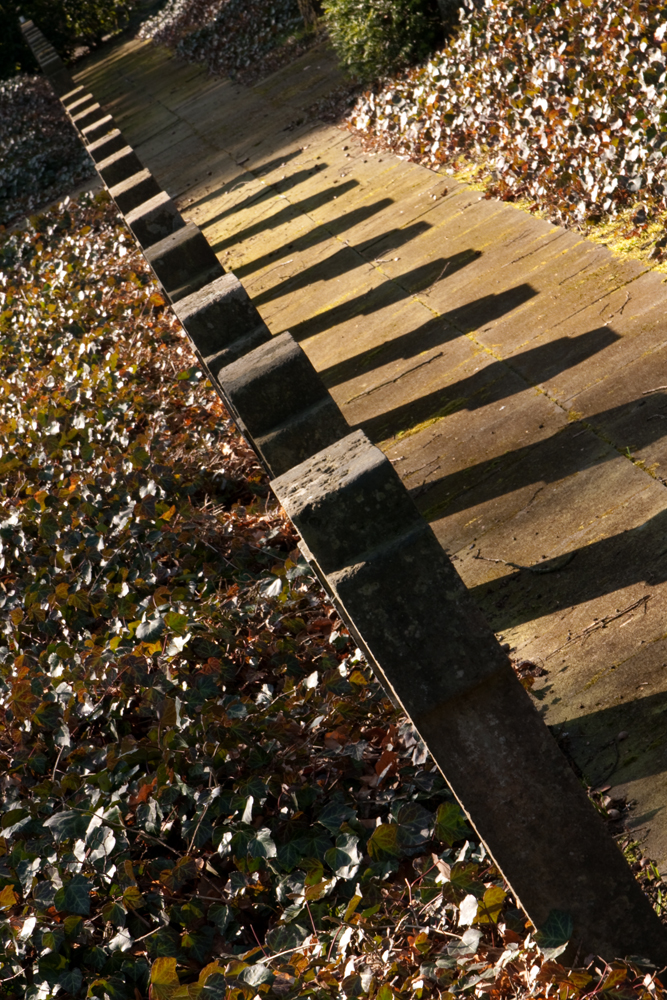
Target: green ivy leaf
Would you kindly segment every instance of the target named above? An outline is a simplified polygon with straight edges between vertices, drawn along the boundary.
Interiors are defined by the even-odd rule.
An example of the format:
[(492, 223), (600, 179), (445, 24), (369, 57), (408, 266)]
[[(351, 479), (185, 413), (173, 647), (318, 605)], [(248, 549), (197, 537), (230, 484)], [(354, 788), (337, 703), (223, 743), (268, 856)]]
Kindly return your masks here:
[(218, 972), (214, 972), (208, 977), (203, 985), (199, 1000), (225, 1000), (229, 987), (228, 981), (222, 973)]
[(66, 810), (56, 813), (44, 820), (42, 825), (50, 830), (55, 841), (58, 842), (83, 837), (85, 833), (88, 823), (88, 818), (80, 812), (72, 810)]
[(60, 976), (58, 981), (61, 988), (74, 996), (78, 993), (83, 983), (83, 976), (80, 968), (69, 969)]
[(186, 856), (178, 861), (176, 865), (171, 869), (164, 870), (160, 874), (160, 881), (172, 891), (178, 891), (190, 881), (197, 877), (198, 871), (194, 858)]
[(59, 525), (54, 515), (48, 510), (41, 516), (39, 531), (41, 537), (49, 544), (53, 544), (57, 536), (59, 529)]
[(410, 802), (402, 805), (395, 818), (398, 826), (397, 839), (397, 844), (404, 853), (409, 852), (413, 853), (430, 839), (433, 825), (433, 814), (417, 802)]
[(263, 984), (272, 984), (276, 976), (265, 964), (259, 963), (257, 964), (248, 966), (242, 971), (240, 979), (252, 988), (256, 988)]
[(447, 846), (451, 846), (457, 842), (472, 837), (472, 831), (459, 805), (454, 802), (442, 802), (438, 808), (435, 820), (435, 836)]
[(254, 837), (247, 843), (247, 852), (251, 857), (260, 858), (272, 858), (277, 856), (277, 849), (272, 837), (271, 832), (268, 828), (260, 828)]
[(191, 621), (187, 615), (174, 612), (169, 612), (164, 615), (164, 622), (170, 629), (178, 635), (184, 635), (188, 630)]
[(382, 824), (373, 831), (367, 845), (368, 852), (374, 860), (381, 861), (398, 856), (399, 850), (397, 845), (398, 827), (396, 824)]
[(485, 886), (478, 878), (479, 866), (471, 862), (458, 862), (451, 868), (449, 881), (445, 887), (447, 894), (456, 902), (466, 895), (472, 894), (479, 898), (483, 897), (485, 890)]
[(125, 927), (126, 911), (124, 906), (119, 901), (111, 901), (104, 906), (103, 911), (103, 919), (117, 927)]
[(53, 702), (42, 702), (35, 711), (32, 717), (34, 724), (48, 730), (52, 730), (58, 726), (62, 717), (62, 711), (59, 705)]
[(309, 842), (307, 838), (301, 837), (297, 837), (278, 847), (277, 854), (277, 859), (281, 867), (286, 871), (292, 871), (307, 854)]
[(506, 891), (500, 886), (490, 886), (486, 890), (479, 904), (479, 908), (476, 922), (479, 924), (497, 924), (505, 901), (507, 897)]
[(65, 886), (56, 893), (55, 904), (58, 909), (73, 914), (88, 916), (90, 912), (90, 884), (87, 878), (81, 875), (75, 875)]
[(574, 929), (573, 919), (568, 912), (560, 910), (552, 910), (544, 924), (540, 927), (535, 935), (535, 940), (541, 950), (564, 948), (572, 936)]
[(307, 928), (299, 924), (293, 923), (280, 926), (278, 926), (268, 932), (266, 936), (266, 943), (270, 950), (276, 953), (285, 951), (289, 949), (298, 947), (306, 938), (310, 933)]
[(223, 935), (232, 918), (232, 909), (226, 904), (213, 904), (208, 911), (208, 918), (215, 926), (219, 934)]
[(145, 642), (153, 642), (162, 635), (165, 629), (165, 622), (161, 615), (148, 619), (137, 626), (135, 634), (136, 638)]
[(343, 823), (348, 822), (355, 817), (355, 810), (342, 800), (335, 800), (325, 804), (317, 816), (317, 822), (336, 835), (338, 833)]

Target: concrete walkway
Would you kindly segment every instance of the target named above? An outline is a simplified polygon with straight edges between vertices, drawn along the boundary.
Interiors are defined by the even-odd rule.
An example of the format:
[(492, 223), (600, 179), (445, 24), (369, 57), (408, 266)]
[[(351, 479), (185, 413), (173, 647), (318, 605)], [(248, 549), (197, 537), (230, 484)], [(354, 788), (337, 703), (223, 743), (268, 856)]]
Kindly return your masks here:
[(458, 182), (387, 154), (368, 154), (350, 134), (308, 117), (307, 108), (341, 81), (330, 52), (321, 47), (251, 90), (175, 62), (166, 51), (134, 41), (91, 59), (76, 76), (114, 116), (131, 144), (187, 217), (201, 227), (223, 264), (241, 279), (274, 334), (289, 330), (300, 341), (352, 425), (362, 427), (389, 455), (491, 623), (519, 658), (546, 670), (533, 686), (537, 706), (592, 786), (608, 785), (636, 802), (630, 823), (650, 854), (667, 868), (667, 491), (662, 477), (667, 475), (667, 289), (660, 275), (505, 204), (486, 199)]

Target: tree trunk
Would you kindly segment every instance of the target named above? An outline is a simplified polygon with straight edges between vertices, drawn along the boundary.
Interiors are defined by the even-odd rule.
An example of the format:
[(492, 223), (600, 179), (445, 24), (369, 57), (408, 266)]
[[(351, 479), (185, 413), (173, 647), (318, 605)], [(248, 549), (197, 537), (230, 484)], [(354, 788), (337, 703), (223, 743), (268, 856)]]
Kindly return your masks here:
[(314, 27), (319, 17), (322, 13), (322, 6), (320, 0), (297, 0), (300, 12), (307, 27)]

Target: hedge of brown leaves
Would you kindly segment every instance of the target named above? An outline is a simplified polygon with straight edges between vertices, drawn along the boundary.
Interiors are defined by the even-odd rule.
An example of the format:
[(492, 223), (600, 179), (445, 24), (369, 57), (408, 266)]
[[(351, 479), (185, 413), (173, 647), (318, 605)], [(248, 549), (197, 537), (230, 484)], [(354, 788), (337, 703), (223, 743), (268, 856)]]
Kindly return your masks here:
[(189, 62), (203, 63), (212, 74), (236, 77), (247, 83), (266, 75), (301, 53), (312, 39), (306, 33), (296, 0), (171, 0), (164, 10), (143, 25), (139, 35), (174, 49), (177, 55)]
[(7, 225), (51, 201), (63, 196), (76, 185), (94, 175), (93, 162), (82, 147), (77, 134), (67, 118), (60, 102), (44, 77), (23, 75), (0, 83), (0, 227)]
[(56, 995), (117, 1000), (231, 1000), (363, 997), (373, 1000), (530, 996), (655, 998), (663, 989), (652, 971), (632, 963), (588, 962), (588, 968), (570, 972), (557, 963), (569, 930), (563, 918), (533, 936), (413, 730), (386, 700), (299, 556), (292, 530), (268, 493), (266, 479), (206, 382), (124, 228), (102, 195), (31, 220), (30, 228), (0, 240), (0, 761), (0, 990), (2, 996), (43, 1000)]
[(456, 165), (462, 159), (483, 164), (490, 193), (509, 199), (522, 198), (547, 211), (554, 220), (566, 223), (615, 215), (618, 210), (638, 202), (645, 206), (639, 217), (664, 211), (667, 179), (664, 151), (667, 141), (667, 100), (665, 66), (667, 47), (667, 11), (657, 0), (607, 0), (603, 4), (584, 0), (465, 0), (460, 28), (454, 40), (426, 64), (363, 95), (349, 119), (357, 130), (381, 139), (396, 150), (432, 164)]

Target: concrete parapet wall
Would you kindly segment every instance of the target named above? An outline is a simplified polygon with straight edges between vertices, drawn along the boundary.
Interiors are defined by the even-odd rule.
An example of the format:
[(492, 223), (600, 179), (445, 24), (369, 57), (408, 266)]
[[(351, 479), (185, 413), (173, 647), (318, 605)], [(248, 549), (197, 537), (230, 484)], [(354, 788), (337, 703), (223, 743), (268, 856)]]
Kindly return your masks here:
[[(470, 819), (533, 921), (540, 927), (554, 908), (569, 911), (586, 946), (604, 954), (642, 947), (656, 955), (664, 949), (664, 931), (572, 771), (511, 668), (510, 663), (430, 528), (420, 515), (389, 460), (359, 430), (272, 482), (272, 487), (301, 536), (307, 557), (320, 568), (338, 607), (353, 625), (388, 687), (414, 723)], [(557, 801), (560, 814), (567, 802), (565, 822), (554, 822)], [(616, 901), (607, 910), (598, 909), (601, 897)]]
[(82, 132), (83, 139), (86, 144), (90, 144), (116, 130), (115, 123), (111, 115), (105, 115), (92, 124), (83, 127)]
[(90, 155), (95, 163), (99, 162), (119, 151), (127, 146), (127, 142), (122, 134), (118, 129), (115, 129), (89, 144), (87, 148)]
[(198, 227), (185, 221), (102, 109), (81, 87), (75, 87), (63, 64), (30, 21), (21, 28), (87, 144), (99, 172), (175, 310), (213, 384), (272, 477), (272, 489), (301, 535), (303, 550), (391, 696), (411, 718), (469, 818), (534, 924), (540, 927), (553, 910), (566, 910), (573, 916), (575, 945), (609, 959), (630, 952), (647, 955), (656, 963), (667, 964), (667, 934), (512, 669), (509, 660), (387, 458), (360, 432), (351, 430), (306, 355), (288, 332), (273, 338), (235, 275), (226, 273)]
[(170, 197), (163, 191), (126, 214), (126, 222), (142, 249), (146, 249), (187, 225)]

